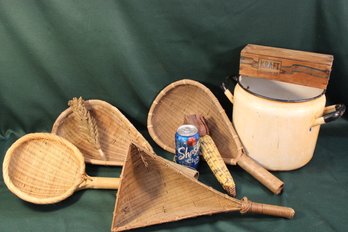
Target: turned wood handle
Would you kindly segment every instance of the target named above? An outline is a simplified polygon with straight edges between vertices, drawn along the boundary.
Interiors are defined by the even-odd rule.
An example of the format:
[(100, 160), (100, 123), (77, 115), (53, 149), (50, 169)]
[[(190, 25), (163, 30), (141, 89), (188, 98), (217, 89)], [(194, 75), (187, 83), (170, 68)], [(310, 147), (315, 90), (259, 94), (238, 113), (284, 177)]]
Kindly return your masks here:
[(275, 194), (280, 194), (284, 186), (284, 183), (279, 179), (264, 168), (261, 166), (247, 155), (246, 154), (242, 154), (238, 160), (237, 163), (238, 165), (254, 177), (266, 187), (270, 190)]
[(118, 189), (120, 184), (120, 178), (99, 177), (91, 177), (86, 175), (84, 178), (84, 179), (77, 189), (79, 190), (86, 189)]
[(294, 217), (295, 213), (294, 209), (287, 207), (280, 206), (267, 204), (258, 203), (250, 201), (245, 197), (241, 200), (242, 202), (242, 207), (240, 211), (242, 214), (247, 213), (251, 213), (268, 215), (273, 216), (286, 218), (290, 219)]

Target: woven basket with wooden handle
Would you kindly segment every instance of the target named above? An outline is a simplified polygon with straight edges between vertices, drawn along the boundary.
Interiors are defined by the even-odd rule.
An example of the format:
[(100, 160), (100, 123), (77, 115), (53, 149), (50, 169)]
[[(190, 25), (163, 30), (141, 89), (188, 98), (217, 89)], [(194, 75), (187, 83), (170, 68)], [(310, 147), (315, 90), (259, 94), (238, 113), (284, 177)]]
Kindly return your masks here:
[(3, 176), (5, 183), (11, 192), (12, 192), (20, 198), (26, 201), (38, 204), (50, 204), (58, 202), (70, 196), (76, 191), (87, 188), (110, 189), (117, 189), (119, 185), (119, 178), (96, 177), (89, 177), (85, 172), (85, 165), (83, 156), (75, 146), (65, 139), (53, 134), (45, 133), (35, 133), (25, 135), (19, 139), (10, 147), (6, 153), (3, 164)]
[[(296, 212), (291, 208), (273, 205), (262, 204), (249, 201), (246, 197), (240, 200), (230, 197), (217, 191), (193, 178), (188, 177), (167, 164), (161, 157), (154, 155), (143, 149), (132, 144), (122, 170), (120, 187), (117, 194), (111, 231), (120, 231), (180, 220), (205, 215), (209, 215), (218, 213), (238, 211), (243, 214), (248, 213), (255, 213), (287, 218), (292, 218)], [(140, 179), (145, 181), (138, 181)]]
[(194, 114), (199, 114), (203, 115), (209, 126), (210, 134), (214, 141), (222, 157), (226, 163), (234, 165), (238, 164), (240, 166), (254, 177), (274, 193), (279, 194), (284, 186), (283, 182), (259, 165), (246, 154), (235, 130), (231, 122), (228, 118), (224, 110), (215, 96), (209, 89), (199, 82), (192, 80), (185, 79), (174, 82), (163, 89), (155, 99), (152, 104), (148, 115), (147, 125), (149, 133), (155, 142), (164, 149), (175, 154), (175, 147), (174, 136), (177, 129), (183, 122), (185, 115)]

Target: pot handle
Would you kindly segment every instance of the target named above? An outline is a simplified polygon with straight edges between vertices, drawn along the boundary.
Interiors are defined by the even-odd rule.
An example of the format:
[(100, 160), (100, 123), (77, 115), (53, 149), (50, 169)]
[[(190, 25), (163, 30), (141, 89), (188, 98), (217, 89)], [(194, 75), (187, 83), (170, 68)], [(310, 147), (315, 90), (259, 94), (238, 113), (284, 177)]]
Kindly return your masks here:
[[(234, 103), (234, 97), (233, 95), (227, 86), (228, 86), (230, 82), (231, 80), (232, 79), (238, 83), (238, 78), (239, 77), (230, 75), (225, 78), (227, 80), (221, 84), (221, 88), (223, 89), (225, 95), (233, 105)], [(228, 84), (226, 84), (227, 82)]]
[(346, 106), (343, 104), (335, 104), (337, 105), (332, 105), (324, 108), (323, 116), (322, 116), (316, 119), (312, 125), (312, 127), (327, 123), (335, 120), (341, 117), (344, 113), (346, 109)]

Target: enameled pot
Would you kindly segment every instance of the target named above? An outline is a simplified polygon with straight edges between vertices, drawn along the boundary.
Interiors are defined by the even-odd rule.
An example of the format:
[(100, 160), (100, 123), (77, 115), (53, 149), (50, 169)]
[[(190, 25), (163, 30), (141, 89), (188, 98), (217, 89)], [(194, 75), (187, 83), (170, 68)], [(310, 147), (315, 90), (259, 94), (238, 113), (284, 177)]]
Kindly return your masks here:
[(320, 125), (338, 118), (342, 116), (345, 110), (345, 106), (341, 104), (325, 107), (326, 100), (324, 91), (321, 89), (270, 80), (242, 76), (236, 79), (237, 83), (234, 89), (234, 96), (228, 91), (230, 98), (234, 105), (233, 110), (233, 123), (247, 153), (258, 162), (266, 168), (270, 170), (293, 170), (302, 167), (310, 161), (314, 152), (319, 131)]

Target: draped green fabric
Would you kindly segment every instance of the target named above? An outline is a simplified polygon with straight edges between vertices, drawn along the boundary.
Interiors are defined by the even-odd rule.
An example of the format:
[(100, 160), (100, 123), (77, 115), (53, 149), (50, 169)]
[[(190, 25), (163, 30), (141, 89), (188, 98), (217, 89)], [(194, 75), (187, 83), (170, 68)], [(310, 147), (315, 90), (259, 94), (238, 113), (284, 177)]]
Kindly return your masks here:
[[(230, 116), (232, 108), (218, 86), (228, 74), (238, 74), (239, 55), (242, 48), (249, 43), (324, 53), (334, 55), (334, 63), (327, 94), (328, 104), (341, 103), (348, 104), (348, 39), (348, 1), (306, 0), (278, 1), (274, 0), (248, 1), (237, 0), (223, 1), (192, 0), (188, 1), (158, 1), (154, 0), (140, 1), (48, 0), (44, 1), (20, 0), (0, 0), (0, 153), (1, 161), (9, 146), (18, 138), (27, 133), (50, 130), (55, 119), (67, 106), (67, 101), (76, 96), (107, 101), (118, 108), (152, 144), (158, 154), (169, 159), (173, 156), (162, 150), (151, 140), (146, 129), (147, 113), (153, 100), (162, 88), (175, 80), (189, 78), (200, 81), (214, 92)], [(297, 214), (293, 220), (251, 215), (241, 216), (237, 213), (228, 213), (185, 220), (147, 228), (140, 231), (347, 231), (346, 215), (348, 186), (348, 123), (345, 118), (322, 126), (313, 160), (306, 167), (290, 172), (274, 173), (286, 183), (283, 195), (275, 196), (239, 167), (229, 166), (237, 185), (238, 198), (245, 196), (254, 201), (293, 207)], [(7, 188), (0, 177), (0, 231), (110, 231), (116, 192), (111, 190), (86, 190), (76, 193), (65, 201), (52, 205), (33, 205), (16, 198)], [(121, 171), (121, 167), (104, 167), (87, 165), (87, 171), (90, 175), (118, 177)], [(202, 164), (200, 168), (200, 180), (218, 190), (223, 191), (206, 165)]]

